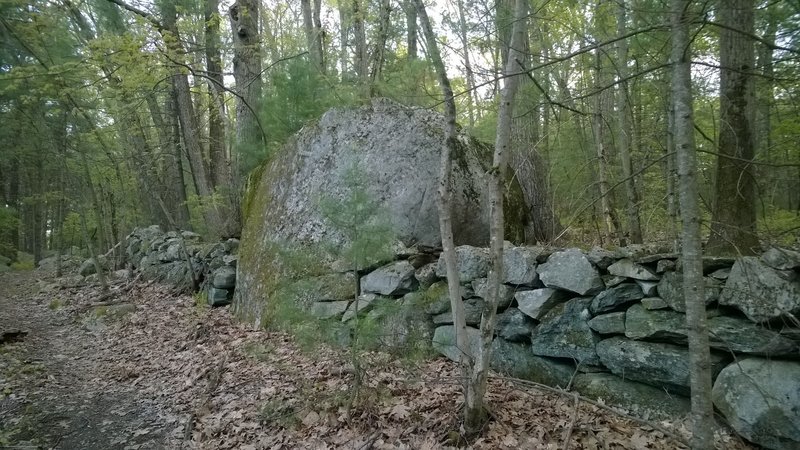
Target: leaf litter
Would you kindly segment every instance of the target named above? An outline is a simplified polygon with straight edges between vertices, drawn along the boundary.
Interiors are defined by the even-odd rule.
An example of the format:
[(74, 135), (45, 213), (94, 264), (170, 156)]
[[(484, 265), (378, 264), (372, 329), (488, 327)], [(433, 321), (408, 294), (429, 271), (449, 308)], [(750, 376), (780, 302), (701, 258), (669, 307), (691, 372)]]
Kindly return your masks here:
[[(58, 405), (62, 392), (54, 386), (72, 383), (71, 391), (116, 394), (122, 401), (104, 411), (106, 421), (115, 415), (141, 426), (113, 429), (118, 435), (106, 436), (111, 448), (228, 449), (443, 449), (459, 442), (458, 429), (462, 398), (456, 365), (442, 358), (412, 364), (375, 351), (360, 355), (365, 377), (359, 392), (354, 391), (354, 373), (344, 350), (321, 344), (312, 351), (304, 350), (286, 333), (253, 329), (234, 320), (228, 308), (199, 308), (190, 295), (174, 295), (170, 287), (142, 282), (118, 295), (113, 302), (136, 304), (135, 312), (87, 332), (81, 318), (89, 305), (102, 294), (97, 286), (42, 281), (31, 275), (23, 277), (16, 294), (0, 296), (5, 311), (34, 318), (39, 329), (30, 331), (61, 340), (59, 345), (41, 341), (38, 350), (22, 342), (18, 351), (38, 351), (39, 359), (53, 361), (79, 358), (80, 364), (45, 369), (45, 373), (15, 381), (0, 377), (0, 388), (20, 394), (16, 402)], [(666, 449), (685, 448), (683, 444), (660, 431), (590, 403), (580, 402), (575, 406), (572, 394), (561, 395), (501, 377), (490, 377), (487, 399), (493, 416), (479, 439), (466, 443), (469, 449), (563, 449), (568, 435), (570, 449)], [(717, 448), (732, 449), (753, 448), (723, 427), (717, 433)], [(47, 448), (64, 448), (65, 437), (85, 432), (73, 421), (68, 421), (63, 435), (50, 438)], [(689, 436), (687, 421), (675, 420), (657, 424), (685, 440)], [(4, 410), (0, 401), (0, 425), (23, 420)], [(47, 307), (56, 300), (65, 307), (53, 310)], [(0, 373), (9, 366), (3, 353)], [(145, 414), (152, 420), (130, 420)]]

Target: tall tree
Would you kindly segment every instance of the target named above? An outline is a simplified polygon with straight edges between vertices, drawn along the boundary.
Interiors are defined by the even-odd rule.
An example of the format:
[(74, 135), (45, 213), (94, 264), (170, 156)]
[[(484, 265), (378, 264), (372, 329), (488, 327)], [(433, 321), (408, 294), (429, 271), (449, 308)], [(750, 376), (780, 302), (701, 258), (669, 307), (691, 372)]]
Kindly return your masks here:
[(321, 0), (301, 0), (301, 6), (303, 18), (303, 26), (306, 37), (307, 46), (313, 65), (319, 73), (325, 73), (321, 23), (320, 18), (321, 4)]
[(259, 20), (259, 10), (258, 3), (254, 0), (238, 0), (229, 8), (229, 15), (234, 45), (233, 54), (233, 69), (237, 95), (236, 104), (236, 144), (239, 152), (247, 151), (261, 154), (263, 150), (263, 135), (259, 121), (256, 115), (259, 111), (263, 85), (261, 77), (261, 56), (260, 35), (258, 26)]
[(707, 248), (708, 253), (723, 255), (754, 254), (760, 249), (756, 230), (756, 186), (752, 161), (755, 153), (755, 112), (754, 45), (751, 37), (754, 33), (754, 9), (753, 0), (721, 0), (719, 6), (719, 19), (721, 24), (719, 45), (720, 51), (720, 127), (714, 201), (712, 215), (711, 232)]

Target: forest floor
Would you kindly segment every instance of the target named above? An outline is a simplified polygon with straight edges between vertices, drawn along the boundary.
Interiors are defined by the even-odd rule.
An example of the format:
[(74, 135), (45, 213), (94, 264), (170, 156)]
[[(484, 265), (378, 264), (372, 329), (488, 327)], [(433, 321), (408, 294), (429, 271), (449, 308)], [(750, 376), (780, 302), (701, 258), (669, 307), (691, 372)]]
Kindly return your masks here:
[[(116, 282), (117, 295), (105, 299), (97, 286), (79, 283), (79, 278), (54, 279), (50, 274), (35, 271), (0, 274), (0, 335), (6, 338), (0, 344), (0, 448), (100, 450), (123, 449), (361, 449), (444, 449), (458, 441), (457, 427), (461, 398), (455, 365), (441, 358), (415, 362), (395, 359), (381, 352), (361, 355), (366, 381), (356, 393), (353, 388), (353, 370), (345, 353), (321, 345), (310, 351), (284, 333), (254, 330), (233, 321), (227, 308), (210, 309), (196, 305), (192, 296), (173, 294), (167, 286), (122, 280)], [(681, 449), (688, 434), (685, 421), (665, 421), (648, 425), (565, 394), (559, 394), (499, 377), (491, 377), (488, 398), (494, 416), (481, 437), (465, 444), (474, 449)], [(752, 448), (722, 428), (717, 437), (719, 449), (745, 449)]]

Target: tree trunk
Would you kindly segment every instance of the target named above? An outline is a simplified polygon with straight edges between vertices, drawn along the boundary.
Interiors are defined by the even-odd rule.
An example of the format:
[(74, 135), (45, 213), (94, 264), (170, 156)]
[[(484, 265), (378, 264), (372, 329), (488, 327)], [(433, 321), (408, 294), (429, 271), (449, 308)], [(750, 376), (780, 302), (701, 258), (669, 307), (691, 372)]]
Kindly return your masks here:
[(352, 7), (355, 48), (354, 65), (361, 93), (364, 98), (369, 98), (368, 61), (365, 24), (365, 15), (364, 6), (361, 0), (352, 0)]
[(236, 102), (236, 140), (238, 152), (253, 152), (257, 154), (264, 154), (262, 131), (256, 115), (260, 107), (262, 93), (260, 36), (258, 29), (258, 4), (253, 0), (237, 0), (229, 10), (234, 46), (233, 69), (236, 88), (238, 95)]
[[(633, 132), (633, 128), (629, 98), (630, 93), (627, 80), (628, 48), (627, 40), (622, 39), (617, 42), (617, 68), (618, 82), (617, 101), (618, 127), (617, 140), (624, 181), (626, 197), (626, 216), (628, 237), (632, 243), (641, 244), (643, 239), (639, 213), (639, 200), (632, 167), (631, 148), (631, 139)], [(617, 36), (624, 36), (627, 32), (627, 17), (625, 0), (618, 0), (617, 11)]]
[(691, 86), (691, 56), (689, 30), (691, 1), (687, 0), (672, 0), (672, 95), (674, 114), (674, 126), (673, 137), (677, 152), (680, 192), (681, 219), (683, 224), (681, 236), (682, 243), (683, 283), (690, 356), (690, 376), (693, 432), (691, 445), (694, 450), (714, 449), (713, 430), (713, 410), (711, 394), (711, 367), (704, 295), (700, 230), (701, 213), (698, 204), (698, 195), (696, 175), (697, 167), (694, 139), (693, 112)]
[(210, 171), (213, 186), (217, 189), (228, 189), (232, 187), (230, 159), (226, 150), (225, 125), (225, 111), (223, 91), (224, 86), (222, 61), (220, 48), (219, 15), (219, 0), (205, 0), (205, 48), (208, 77), (212, 80), (208, 82), (209, 100), (208, 105), (209, 123), (208, 127)]
[(391, 5), (389, 0), (380, 0), (380, 10), (377, 37), (374, 47), (373, 56), (373, 63), (370, 75), (370, 97), (374, 96), (376, 92), (376, 84), (382, 81), (382, 76), (383, 66), (385, 62), (385, 56), (386, 46), (389, 36)]
[(348, 77), (349, 65), (350, 61), (348, 49), (350, 24), (351, 20), (350, 16), (351, 16), (348, 5), (348, 0), (337, 0), (337, 5), (339, 14), (340, 32), (340, 41), (339, 58), (341, 74), (340, 78), (342, 82), (346, 81)]
[(404, 0), (406, 16), (407, 46), (407, 57), (409, 61), (417, 60), (418, 55), (418, 47), (417, 42), (418, 38), (417, 17), (417, 12), (412, 0)]
[[(312, 64), (319, 73), (324, 73), (323, 57), (322, 40), (321, 31), (317, 26), (315, 15), (316, 5), (320, 5), (318, 0), (313, 1), (315, 6), (312, 9), (312, 0), (301, 0), (301, 5), (306, 42)], [(320, 14), (317, 11), (316, 16)]]
[(707, 250), (709, 254), (726, 255), (756, 254), (759, 250), (759, 242), (756, 234), (755, 183), (752, 161), (755, 149), (755, 113), (754, 46), (752, 38), (742, 33), (754, 34), (754, 15), (753, 0), (721, 0), (718, 19), (726, 28), (720, 29), (720, 127), (714, 202), (710, 235)]
[(467, 88), (467, 109), (470, 129), (474, 127), (476, 115), (474, 110), (475, 103), (474, 99), (475, 79), (471, 62), (466, 19), (464, 0), (457, 0), (457, 6), (459, 17), (459, 36), (463, 51), (463, 59), (465, 71)]

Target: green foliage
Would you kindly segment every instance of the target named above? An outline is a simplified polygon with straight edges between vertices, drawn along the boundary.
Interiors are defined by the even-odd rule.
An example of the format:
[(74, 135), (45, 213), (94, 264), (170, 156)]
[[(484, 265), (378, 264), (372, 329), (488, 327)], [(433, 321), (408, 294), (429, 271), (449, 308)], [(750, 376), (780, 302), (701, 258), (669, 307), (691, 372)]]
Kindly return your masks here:
[(0, 256), (8, 258), (13, 261), (16, 257), (17, 252), (15, 239), (17, 230), (19, 226), (19, 220), (16, 211), (7, 207), (0, 207)]

